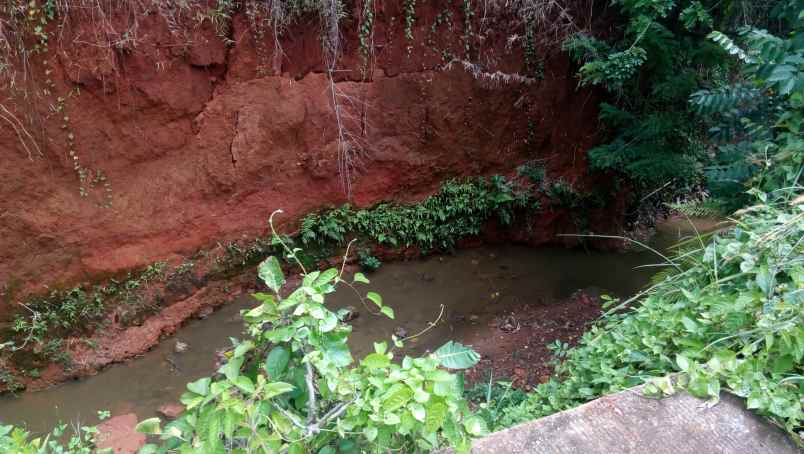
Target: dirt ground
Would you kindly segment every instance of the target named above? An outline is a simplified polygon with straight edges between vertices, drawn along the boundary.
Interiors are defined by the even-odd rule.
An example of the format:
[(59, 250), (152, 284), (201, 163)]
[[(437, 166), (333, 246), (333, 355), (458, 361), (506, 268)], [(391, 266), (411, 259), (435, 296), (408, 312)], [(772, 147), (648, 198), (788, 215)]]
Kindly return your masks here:
[(523, 304), (497, 316), (487, 324), (486, 329), (478, 329), (466, 342), (482, 355), (481, 361), (466, 373), (466, 382), (470, 384), (488, 380), (491, 371), (494, 380), (503, 379), (512, 381), (514, 387), (529, 390), (538, 384), (547, 381), (553, 369), (553, 353), (546, 347), (557, 340), (572, 345), (576, 343), (592, 322), (601, 315), (601, 299), (591, 292), (579, 291), (565, 300), (553, 303)]

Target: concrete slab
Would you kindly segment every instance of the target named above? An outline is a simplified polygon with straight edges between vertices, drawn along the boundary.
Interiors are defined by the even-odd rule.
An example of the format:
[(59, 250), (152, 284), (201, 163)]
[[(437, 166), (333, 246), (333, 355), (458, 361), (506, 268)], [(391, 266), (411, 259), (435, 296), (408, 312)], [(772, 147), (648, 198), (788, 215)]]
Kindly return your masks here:
[(623, 392), (598, 399), (574, 409), (529, 422), (491, 435), (475, 442), (471, 453), (479, 454), (523, 453), (576, 454), (796, 454), (801, 452), (786, 434), (765, 420), (746, 410), (741, 399), (724, 393), (720, 402), (710, 408), (704, 401), (683, 393), (661, 399), (648, 398), (641, 394), (641, 386)]

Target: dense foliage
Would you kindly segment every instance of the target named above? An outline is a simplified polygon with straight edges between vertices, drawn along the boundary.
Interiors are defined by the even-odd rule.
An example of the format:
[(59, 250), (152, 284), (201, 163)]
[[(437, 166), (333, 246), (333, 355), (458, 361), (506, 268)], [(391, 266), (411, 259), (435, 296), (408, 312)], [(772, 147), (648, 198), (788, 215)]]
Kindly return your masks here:
[(451, 249), (459, 239), (479, 233), (486, 222), (496, 216), (503, 225), (510, 225), (517, 210), (538, 208), (538, 201), (530, 192), (516, 188), (513, 183), (500, 176), (494, 176), (489, 179), (480, 178), (463, 181), (449, 181), (434, 195), (417, 204), (403, 205), (383, 203), (369, 209), (354, 210), (350, 205), (306, 216), (302, 222), (300, 238), (304, 244), (344, 244), (347, 234), (353, 234), (381, 245), (396, 247), (416, 246), (425, 251)]
[[(617, 0), (613, 2), (623, 17), (617, 23), (615, 39), (601, 40), (586, 34), (579, 34), (566, 41), (564, 47), (582, 65), (579, 72), (581, 83), (604, 86), (611, 94), (610, 101), (601, 104), (600, 119), (609, 132), (610, 141), (589, 151), (590, 165), (594, 169), (619, 171), (633, 181), (645, 192), (667, 187), (665, 195), (680, 195), (704, 182), (703, 168), (718, 164), (722, 155), (713, 161), (708, 149), (713, 143), (696, 117), (697, 108), (692, 108), (686, 103), (691, 94), (706, 90), (723, 91), (744, 79), (735, 72), (736, 63), (720, 45), (704, 38), (714, 27), (728, 32), (752, 25), (763, 26), (771, 24), (778, 26), (785, 5), (799, 3), (795, 0), (748, 2), (740, 0), (717, 1), (679, 0)], [(715, 108), (725, 106), (709, 104)]]
[[(703, 243), (673, 259), (670, 272), (635, 302), (627, 300), (612, 308), (601, 322), (584, 335), (578, 347), (570, 350), (550, 381), (537, 387), (525, 403), (505, 409), (506, 417), (497, 420), (497, 428), (567, 409), (601, 395), (621, 390), (657, 378), (655, 385), (664, 392), (672, 392), (674, 385), (664, 376), (672, 372), (684, 372), (680, 384), (695, 395), (717, 399), (722, 388), (747, 399), (748, 407), (770, 417), (791, 432), (800, 431), (804, 415), (801, 402), (804, 349), (804, 206), (800, 198), (795, 206), (788, 202), (758, 206), (725, 234), (716, 234), (708, 244)], [(635, 304), (632, 310), (621, 310), (630, 303)]]
[[(496, 421), (497, 428), (560, 411), (606, 394), (647, 382), (649, 392), (670, 393), (681, 387), (698, 396), (717, 399), (722, 389), (745, 398), (748, 407), (776, 422), (800, 440), (804, 418), (801, 397), (804, 393), (804, 197), (800, 180), (803, 169), (804, 149), (800, 131), (804, 88), (800, 74), (804, 66), (801, 2), (781, 2), (778, 12), (786, 17), (790, 33), (781, 39), (763, 30), (746, 28), (741, 35), (745, 49), (721, 33), (712, 33), (709, 37), (742, 61), (741, 84), (714, 91), (697, 92), (690, 101), (700, 109), (720, 113), (709, 119), (721, 130), (736, 124), (745, 129), (737, 143), (744, 150), (728, 165), (751, 165), (757, 167), (741, 178), (733, 178), (734, 189), (740, 196), (745, 185), (754, 187), (744, 196), (754, 198), (758, 204), (738, 213), (734, 226), (707, 239), (700, 236), (686, 243), (666, 265), (668, 271), (659, 274), (655, 285), (630, 300), (615, 302), (599, 323), (584, 335), (578, 347), (559, 352), (562, 359), (551, 381), (537, 387), (525, 402), (502, 409), (506, 416)], [(764, 130), (752, 130), (757, 121), (749, 119), (749, 112), (761, 120)], [(731, 151), (729, 145), (720, 145), (715, 156)], [(678, 380), (669, 379), (667, 374), (679, 372)]]
[[(161, 430), (158, 418), (141, 422), (139, 430), (163, 436), (161, 445), (149, 445), (140, 452), (242, 452), (335, 453), (400, 451), (405, 452), (428, 451), (447, 445), (454, 446), (460, 453), (468, 450), (470, 437), (486, 434), (484, 419), (471, 415), (463, 396), (463, 380), (458, 376), (445, 370), (472, 367), (480, 358), (477, 353), (457, 343), (449, 342), (428, 356), (419, 358), (403, 357), (398, 362), (393, 360), (406, 339), (392, 338), (391, 347), (385, 342), (375, 343), (373, 352), (355, 364), (347, 342), (351, 327), (343, 321), (348, 311), (333, 312), (325, 304), (325, 296), (340, 286), (349, 286), (360, 296), (355, 285), (369, 282), (362, 274), (356, 274), (351, 282), (344, 280), (343, 268), (304, 272), (301, 284), (285, 298), (280, 293), (286, 281), (278, 260), (272, 256), (259, 266), (259, 276), (274, 294), (254, 294), (262, 304), (244, 313), (249, 339), (235, 343), (226, 363), (219, 368), (217, 375), (190, 383), (180, 401), (186, 405), (186, 413)], [(375, 308), (376, 314), (394, 318), (394, 312), (377, 293), (369, 292), (360, 300)], [(286, 248), (291, 257), (300, 251)]]

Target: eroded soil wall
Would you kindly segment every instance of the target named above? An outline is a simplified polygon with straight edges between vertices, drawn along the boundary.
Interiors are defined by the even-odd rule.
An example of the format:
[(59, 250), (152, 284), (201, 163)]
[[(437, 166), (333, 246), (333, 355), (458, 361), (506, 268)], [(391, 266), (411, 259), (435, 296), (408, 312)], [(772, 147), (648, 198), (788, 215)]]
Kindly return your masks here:
[[(1, 103), (23, 123), (40, 148), (23, 147), (19, 129), (0, 121), (0, 283), (4, 293), (1, 314), (6, 314), (20, 294), (107, 276), (159, 260), (170, 260), (225, 240), (265, 233), (268, 214), (281, 207), (286, 213), (281, 220), (289, 230), (304, 213), (349, 201), (339, 171), (337, 129), (333, 114), (331, 85), (324, 71), (318, 22), (314, 17), (292, 26), (281, 38), (283, 53), (277, 53), (272, 30), (255, 31), (246, 11), (236, 11), (228, 28), (194, 19), (191, 12), (172, 22), (158, 10), (135, 14), (132, 5), (100, 14), (81, 10), (48, 25), (51, 42), (48, 53), (31, 56), (26, 78), (2, 87)], [(446, 55), (464, 55), (467, 38), (460, 9), (455, 6), (450, 23), (434, 26), (449, 8), (434, 2), (417, 7), (412, 40), (406, 38), (401, 7), (397, 2), (377, 3), (373, 30), (374, 50), (364, 64), (355, 19), (344, 21), (336, 86), (349, 130), (363, 147), (352, 177), (351, 203), (364, 207), (383, 200), (414, 201), (432, 192), (446, 179), (464, 175), (512, 174), (517, 166), (530, 160), (546, 167), (547, 178), (562, 178), (587, 191), (603, 179), (589, 176), (585, 153), (596, 142), (596, 94), (578, 88), (569, 59), (557, 51), (537, 50), (544, 76), (531, 84), (509, 83), (495, 86), (474, 78), (457, 63), (445, 70)], [(482, 30), (477, 24), (470, 57), (502, 71), (522, 72), (523, 56), (516, 46), (508, 50), (510, 33)], [(569, 230), (567, 217), (546, 211), (529, 231), (532, 241), (551, 241), (559, 231)], [(88, 176), (81, 184), (70, 149)], [(616, 223), (620, 216), (615, 208), (608, 222)]]

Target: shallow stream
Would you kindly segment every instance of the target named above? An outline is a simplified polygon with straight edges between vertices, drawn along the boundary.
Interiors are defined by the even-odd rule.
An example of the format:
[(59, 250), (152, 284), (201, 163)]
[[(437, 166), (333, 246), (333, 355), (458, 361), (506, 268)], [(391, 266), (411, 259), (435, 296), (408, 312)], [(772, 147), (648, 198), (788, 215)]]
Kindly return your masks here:
[[(384, 264), (380, 270), (370, 275), (371, 285), (362, 288), (377, 291), (396, 312), (396, 320), (369, 314), (347, 287), (330, 296), (328, 303), (336, 307), (356, 306), (360, 314), (352, 323), (354, 330), (351, 341), (353, 352), (357, 358), (363, 356), (375, 340), (387, 339), (400, 328), (410, 334), (416, 333), (438, 318), (442, 304), (446, 308), (437, 326), (407, 345), (408, 353), (419, 354), (452, 339), (460, 341), (508, 307), (525, 303), (546, 304), (566, 298), (579, 289), (594, 289), (616, 296), (627, 297), (644, 286), (656, 268), (634, 268), (638, 266), (660, 262), (660, 258), (650, 252), (588, 252), (581, 249), (548, 248), (535, 249), (513, 245), (506, 245), (463, 250), (453, 255), (431, 257), (423, 260)], [(242, 296), (205, 319), (191, 321), (176, 334), (139, 358), (107, 368), (95, 376), (41, 391), (0, 398), (0, 422), (26, 425), (31, 431), (42, 433), (59, 422), (97, 424), (97, 410), (109, 410), (114, 415), (134, 412), (140, 419), (153, 416), (160, 405), (177, 401), (187, 382), (212, 373), (216, 350), (230, 345), (229, 337), (241, 337), (243, 328), (239, 310), (256, 305), (248, 296)], [(662, 248), (688, 231), (685, 223), (666, 223), (652, 243)], [(185, 353), (175, 353), (176, 341), (188, 344)]]

